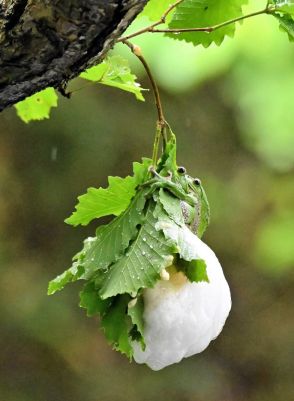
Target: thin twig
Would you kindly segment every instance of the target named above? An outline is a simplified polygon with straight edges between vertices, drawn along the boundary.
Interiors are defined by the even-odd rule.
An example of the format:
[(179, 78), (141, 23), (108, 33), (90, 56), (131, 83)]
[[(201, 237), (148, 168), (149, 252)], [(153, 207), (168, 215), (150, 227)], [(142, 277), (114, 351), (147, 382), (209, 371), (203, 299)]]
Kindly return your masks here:
[(177, 28), (171, 29), (173, 28), (167, 29), (154, 29), (148, 32), (159, 33), (174, 33), (195, 32), (205, 32), (210, 33), (233, 23), (237, 22), (256, 16), (267, 13), (269, 12), (268, 8), (255, 12), (242, 16), (220, 23), (213, 26), (208, 27), (188, 28)]
[(143, 55), (140, 47), (131, 43), (127, 40), (125, 38), (122, 42), (127, 45), (141, 62), (143, 65), (145, 70), (151, 83), (154, 95), (156, 106), (157, 107), (158, 119), (159, 123), (164, 126), (165, 124), (165, 120), (161, 101), (158, 87), (150, 69), (150, 68)]
[(273, 8), (267, 3), (265, 8), (261, 10), (244, 15), (221, 23), (208, 27), (181, 28), (165, 28), (159, 29), (155, 27), (164, 23), (165, 23), (167, 15), (177, 6), (184, 0), (180, 0), (169, 7), (160, 19), (156, 22), (138, 31), (124, 37), (118, 39), (118, 42), (122, 42), (131, 38), (135, 37), (144, 33), (170, 33), (175, 34), (187, 32), (205, 32), (210, 33), (226, 26), (249, 18), (260, 15), (269, 13), (273, 11)]
[(163, 147), (165, 148), (167, 140), (166, 133), (166, 129), (168, 126), (164, 116), (159, 90), (150, 68), (148, 64), (143, 55), (140, 47), (129, 42), (129, 41), (125, 39), (121, 41), (128, 46), (140, 61), (142, 63), (150, 81), (153, 90), (155, 102), (157, 110), (158, 117), (153, 152), (153, 165), (156, 165), (158, 153), (158, 149), (160, 140), (160, 137), (162, 137), (163, 143)]
[(170, 5), (160, 18), (159, 20), (147, 27), (141, 29), (134, 33), (118, 39), (117, 42), (123, 42), (124, 40), (128, 40), (134, 37), (147, 32), (153, 32), (155, 27), (159, 25), (164, 24), (166, 21), (167, 16), (172, 12), (174, 8), (176, 8), (179, 4), (183, 2), (185, 0), (179, 0), (174, 3), (175, 4)]

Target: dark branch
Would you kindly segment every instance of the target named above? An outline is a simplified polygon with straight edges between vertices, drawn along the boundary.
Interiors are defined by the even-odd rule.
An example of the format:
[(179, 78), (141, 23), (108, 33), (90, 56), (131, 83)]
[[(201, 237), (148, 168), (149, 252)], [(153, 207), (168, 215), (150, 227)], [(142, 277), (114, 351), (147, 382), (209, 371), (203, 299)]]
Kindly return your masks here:
[(0, 111), (30, 95), (49, 86), (57, 88), (64, 88), (67, 82), (86, 68), (100, 61), (148, 1), (146, 0), (10, 0), (6, 0), (0, 3)]

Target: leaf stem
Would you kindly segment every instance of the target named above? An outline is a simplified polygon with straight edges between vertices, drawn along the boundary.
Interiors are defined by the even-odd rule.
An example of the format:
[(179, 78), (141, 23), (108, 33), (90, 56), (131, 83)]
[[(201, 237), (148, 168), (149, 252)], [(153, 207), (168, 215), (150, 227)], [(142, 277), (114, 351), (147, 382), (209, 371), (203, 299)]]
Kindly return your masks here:
[(155, 27), (164, 23), (165, 23), (167, 15), (184, 0), (180, 0), (175, 3), (169, 7), (159, 20), (154, 23), (131, 34), (124, 37), (118, 39), (118, 42), (124, 42), (124, 41), (145, 33), (169, 33), (176, 34), (186, 32), (205, 32), (210, 33), (226, 26), (258, 15), (267, 14), (271, 13), (275, 9), (270, 6), (269, 2), (267, 2), (266, 7), (261, 10), (244, 15), (212, 26), (206, 27), (182, 28), (165, 28), (159, 29)]
[(174, 33), (195, 32), (205, 32), (210, 33), (233, 23), (247, 19), (256, 16), (270, 12), (268, 8), (264, 8), (266, 9), (261, 10), (232, 19), (209, 27), (201, 27), (189, 28), (159, 29), (155, 29), (150, 32), (157, 33)]
[(153, 147), (152, 162), (152, 166), (154, 166), (154, 168), (157, 164), (158, 154), (159, 145), (161, 136), (162, 136), (162, 127), (158, 124), (157, 123), (156, 130)]
[(158, 87), (152, 73), (150, 68), (146, 60), (143, 55), (140, 47), (131, 43), (126, 38), (120, 41), (127, 45), (131, 49), (133, 53), (140, 61), (144, 67), (152, 86), (158, 116), (157, 123), (155, 138), (153, 148), (153, 156), (152, 158), (154, 167), (157, 162), (158, 152), (160, 137), (162, 137), (163, 144), (163, 148), (165, 148), (167, 140), (166, 129), (168, 125), (166, 121), (164, 116), (162, 104)]
[(154, 28), (159, 25), (164, 24), (166, 21), (167, 16), (171, 13), (172, 10), (185, 0), (179, 0), (172, 4), (170, 5), (160, 18), (159, 20), (147, 27), (141, 29), (134, 33), (118, 39), (117, 42), (123, 42), (124, 40), (128, 40), (134, 37), (147, 32), (154, 32)]

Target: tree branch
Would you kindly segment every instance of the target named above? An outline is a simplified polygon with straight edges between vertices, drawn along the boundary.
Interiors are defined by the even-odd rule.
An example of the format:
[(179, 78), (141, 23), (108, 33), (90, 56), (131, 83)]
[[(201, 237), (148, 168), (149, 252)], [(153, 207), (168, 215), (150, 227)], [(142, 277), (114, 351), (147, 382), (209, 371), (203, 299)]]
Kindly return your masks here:
[(0, 3), (0, 111), (30, 95), (47, 87), (64, 88), (67, 82), (88, 67), (94, 65), (104, 58), (107, 52), (136, 16), (143, 8), (148, 0), (68, 0), (64, 1), (56, 0), (9, 0)]

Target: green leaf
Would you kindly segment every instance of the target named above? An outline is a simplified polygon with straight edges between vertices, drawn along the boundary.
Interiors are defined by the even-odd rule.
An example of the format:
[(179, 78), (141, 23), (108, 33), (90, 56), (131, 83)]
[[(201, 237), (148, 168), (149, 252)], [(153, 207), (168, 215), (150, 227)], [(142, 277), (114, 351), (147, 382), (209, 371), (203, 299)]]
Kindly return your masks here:
[(96, 315), (100, 315), (101, 319), (101, 325), (104, 330), (105, 335), (108, 341), (112, 344), (115, 349), (125, 354), (131, 359), (133, 352), (131, 344), (131, 340), (140, 342), (143, 349), (145, 348), (145, 344), (143, 336), (144, 326), (143, 318), (144, 304), (142, 295), (135, 300), (128, 295), (121, 295), (116, 297), (108, 298), (104, 300), (99, 296), (99, 289), (102, 275), (97, 280), (86, 283), (83, 289), (80, 293), (80, 307), (85, 308), (89, 317)]
[(109, 176), (108, 181), (109, 185), (107, 189), (101, 188), (88, 188), (87, 193), (78, 197), (79, 202), (76, 206), (76, 210), (70, 217), (65, 220), (66, 223), (75, 226), (80, 224), (84, 226), (94, 219), (109, 215), (119, 215), (126, 209), (135, 193), (135, 182), (133, 177), (128, 176), (124, 178), (118, 177), (113, 177)]
[(144, 192), (138, 193), (129, 207), (123, 214), (106, 225), (98, 227), (96, 232), (96, 236), (93, 240), (91, 246), (87, 251), (84, 258), (81, 262), (85, 271), (84, 277), (87, 278), (92, 277), (97, 270), (106, 269), (111, 264), (117, 261), (123, 254), (125, 250), (129, 245), (130, 241), (134, 239), (138, 231), (138, 226), (143, 223), (144, 219), (143, 210), (145, 203), (145, 199)]
[(134, 163), (133, 168), (134, 172), (134, 176), (128, 176), (124, 178), (118, 177), (108, 177), (109, 186), (105, 189), (101, 188), (89, 188), (85, 194), (78, 197), (79, 202), (76, 206), (76, 211), (74, 211), (70, 217), (65, 220), (66, 223), (75, 226), (80, 224), (85, 226), (93, 219), (109, 215), (119, 215), (127, 208), (136, 191), (135, 188), (147, 178), (148, 168), (151, 163), (150, 159), (145, 158), (142, 163)]
[[(227, 21), (233, 19), (242, 15), (242, 5), (246, 4), (248, 0), (185, 0), (178, 5), (168, 28), (176, 29), (179, 28), (191, 28), (210, 27)], [(169, 37), (180, 40), (185, 40), (186, 42), (190, 42), (196, 45), (200, 44), (207, 48), (213, 42), (217, 45), (221, 44), (226, 36), (233, 37), (235, 32), (235, 23), (233, 23), (210, 33), (204, 32), (188, 32), (175, 35), (173, 34), (168, 34)]]
[(103, 316), (101, 321), (101, 325), (104, 331), (106, 337), (109, 343), (113, 345), (114, 349), (119, 351), (122, 353), (127, 355), (129, 359), (131, 359), (133, 352), (131, 344), (131, 340), (129, 336), (129, 333), (132, 327), (131, 319), (127, 314), (127, 310), (130, 299), (130, 295), (123, 295), (115, 297), (112, 301), (111, 306), (108, 310)]
[(132, 340), (134, 340), (140, 342), (143, 350), (145, 349), (144, 334), (144, 322), (143, 317), (144, 307), (144, 303), (143, 296), (141, 295), (136, 298), (130, 301), (128, 305), (128, 314), (131, 318), (133, 325), (134, 325), (130, 333)]
[(196, 188), (197, 190), (198, 201), (195, 206), (191, 206), (186, 202), (182, 201), (178, 198), (172, 195), (170, 191), (161, 189), (159, 192), (159, 200), (162, 206), (169, 218), (182, 227), (186, 223), (192, 231), (200, 238), (202, 237), (207, 228), (209, 224), (210, 218), (210, 209), (207, 197), (202, 185)]
[(184, 224), (184, 220), (181, 205), (180, 200), (172, 195), (166, 191), (162, 189), (160, 189), (159, 194), (159, 200), (168, 216), (176, 223), (180, 225)]
[[(171, 204), (169, 198), (173, 197), (165, 192), (164, 197), (166, 198), (162, 198), (163, 192), (161, 192), (159, 200), (166, 206), (158, 204), (157, 203), (154, 215), (158, 218), (157, 228), (162, 228), (165, 236), (169, 243), (174, 245), (174, 250), (178, 251), (175, 258), (175, 262), (176, 267), (183, 271), (187, 277), (192, 282), (209, 281), (207, 274), (205, 261), (199, 258), (197, 250), (194, 245), (194, 243), (190, 238), (194, 236), (181, 220), (177, 225), (173, 217), (176, 209), (179, 211), (179, 207), (173, 208), (171, 210)], [(161, 199), (165, 199), (163, 203)]]
[(137, 77), (133, 74), (132, 74), (129, 66), (128, 61), (118, 55), (109, 57), (100, 64), (91, 68), (80, 74), (80, 77), (85, 79), (105, 85), (115, 87), (120, 89), (126, 91), (133, 93), (138, 100), (144, 101), (144, 98), (142, 94), (143, 89), (141, 88), (139, 83), (136, 82)]
[(52, 295), (56, 292), (62, 290), (66, 284), (76, 281), (82, 276), (84, 272), (83, 268), (79, 266), (79, 264), (75, 262), (72, 267), (56, 277), (55, 279), (50, 281), (48, 287), (48, 292), (47, 290), (48, 295)]
[(178, 259), (176, 265), (180, 270), (184, 272), (188, 279), (192, 282), (209, 282), (209, 279), (207, 274), (206, 265), (205, 261), (201, 259), (197, 259), (190, 261), (186, 261), (182, 259)]
[(149, 18), (149, 20), (154, 21), (158, 21), (171, 4), (175, 3), (175, 0), (150, 0), (144, 8), (140, 16), (145, 16)]
[(65, 271), (60, 275), (59, 275), (54, 279), (49, 282), (48, 291), (48, 295), (51, 295), (58, 291), (62, 290), (66, 284), (76, 281), (82, 278), (84, 273), (85, 273), (85, 269), (82, 262), (84, 260), (85, 256), (91, 247), (92, 242), (92, 238), (87, 238), (84, 242), (84, 246), (82, 250), (77, 254), (73, 257), (74, 262), (70, 268)]
[(278, 14), (272, 14), (273, 16), (279, 20), (281, 30), (287, 33), (290, 41), (294, 41), (294, 22), (293, 18), (289, 15), (284, 15), (282, 16)]
[(275, 10), (280, 12), (294, 16), (294, 1), (292, 0), (277, 0), (279, 1), (275, 1)]
[(100, 294), (103, 299), (123, 293), (136, 294), (140, 288), (144, 288), (153, 287), (155, 283), (159, 278), (159, 274), (163, 268), (169, 265), (171, 255), (173, 250), (164, 236), (161, 230), (156, 230), (155, 225), (157, 221), (153, 214), (154, 205), (151, 200), (147, 209), (144, 223), (139, 230), (137, 237), (128, 249), (124, 256), (111, 266), (105, 274), (104, 284), (101, 289)]
[(80, 293), (80, 302), (79, 306), (87, 310), (87, 316), (93, 316), (98, 314), (103, 315), (107, 311), (111, 304), (111, 298), (105, 299), (107, 300), (102, 300), (96, 287), (95, 281), (90, 281), (85, 284), (83, 289)]
[(199, 187), (200, 195), (200, 204), (198, 209), (197, 207), (197, 214), (199, 217), (199, 222), (197, 230), (197, 236), (201, 239), (208, 226), (210, 222), (210, 208), (208, 200), (206, 193), (202, 185)]
[(17, 103), (15, 107), (17, 111), (17, 115), (26, 123), (35, 120), (40, 120), (44, 119), (49, 118), (50, 111), (52, 107), (57, 107), (57, 103), (58, 97), (55, 92), (54, 88), (49, 87), (44, 90), (37, 93)]
[(187, 261), (191, 261), (197, 259), (199, 259), (197, 251), (194, 246), (193, 242), (193, 238), (194, 234), (190, 230), (185, 224), (176, 224), (166, 213), (163, 208), (161, 204), (157, 203), (154, 213), (158, 221), (156, 225), (157, 229), (161, 229), (163, 232), (166, 239), (180, 257), (181, 258)]
[(144, 191), (138, 193), (128, 208), (120, 216), (113, 220), (107, 225), (98, 227), (96, 233), (96, 237), (90, 237), (85, 240), (83, 249), (73, 258), (74, 262), (72, 267), (56, 278), (49, 283), (48, 294), (50, 295), (64, 288), (65, 284), (81, 279), (87, 279), (92, 278), (97, 271), (105, 269), (121, 257), (131, 241), (136, 235), (138, 231), (137, 226), (143, 222), (144, 217), (142, 211), (145, 204), (145, 200)]
[(158, 169), (161, 173), (162, 175), (166, 175), (170, 172), (174, 172), (177, 168), (176, 157), (176, 138), (174, 134), (170, 130), (170, 135), (171, 137), (169, 141), (167, 142), (165, 150), (158, 164)]
[(136, 162), (133, 163), (133, 171), (135, 179), (136, 185), (142, 184), (143, 183), (148, 179), (149, 171), (149, 167), (151, 166), (152, 162), (153, 161), (149, 158), (142, 158), (142, 163)]
[(86, 70), (80, 74), (80, 77), (87, 80), (95, 82), (98, 82), (102, 80), (104, 76), (108, 71), (109, 70), (109, 66), (107, 62), (105, 61), (103, 61), (103, 62)]

